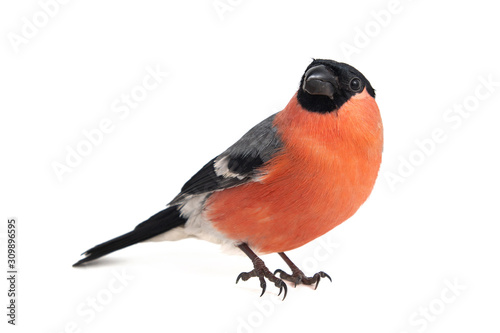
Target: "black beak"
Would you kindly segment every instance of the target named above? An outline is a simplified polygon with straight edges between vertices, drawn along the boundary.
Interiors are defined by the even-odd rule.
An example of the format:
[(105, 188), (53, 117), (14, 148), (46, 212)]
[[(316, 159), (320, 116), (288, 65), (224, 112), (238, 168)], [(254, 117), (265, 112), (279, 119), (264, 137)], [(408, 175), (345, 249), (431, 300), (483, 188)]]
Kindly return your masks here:
[(333, 100), (335, 90), (338, 86), (338, 82), (337, 78), (326, 66), (322, 65), (318, 65), (310, 68), (305, 72), (302, 88), (303, 90), (312, 95), (321, 95), (326, 96)]

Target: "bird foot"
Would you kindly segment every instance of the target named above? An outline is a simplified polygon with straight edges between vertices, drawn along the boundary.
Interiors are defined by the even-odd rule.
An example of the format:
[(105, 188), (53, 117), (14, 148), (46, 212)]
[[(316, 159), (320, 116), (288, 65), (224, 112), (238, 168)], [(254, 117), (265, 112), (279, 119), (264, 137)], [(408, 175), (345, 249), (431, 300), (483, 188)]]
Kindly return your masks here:
[(279, 274), (280, 279), (288, 281), (294, 283), (296, 288), (298, 284), (311, 285), (315, 285), (314, 289), (316, 289), (321, 279), (326, 277), (332, 282), (331, 278), (326, 272), (321, 271), (315, 274), (311, 277), (307, 277), (300, 269), (296, 268), (292, 268), (292, 273), (291, 275), (287, 273), (280, 269), (277, 269), (274, 273), (274, 275)]
[(279, 290), (278, 297), (282, 292), (284, 293), (283, 300), (284, 300), (287, 294), (287, 287), (286, 283), (282, 280), (278, 278), (273, 274), (272, 274), (261, 259), (257, 257), (253, 259), (254, 269), (249, 272), (243, 272), (239, 274), (237, 278), (236, 283), (241, 279), (245, 281), (249, 280), (252, 277), (258, 277), (260, 281), (260, 285), (262, 289), (261, 297), (266, 292), (266, 283), (265, 279), (267, 279), (275, 285)]

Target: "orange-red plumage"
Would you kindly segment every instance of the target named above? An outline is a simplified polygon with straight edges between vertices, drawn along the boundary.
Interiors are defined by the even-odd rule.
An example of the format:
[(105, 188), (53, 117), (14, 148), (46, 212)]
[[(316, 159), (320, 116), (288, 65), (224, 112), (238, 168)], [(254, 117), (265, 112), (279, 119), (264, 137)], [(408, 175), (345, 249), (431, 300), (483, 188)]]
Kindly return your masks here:
[[(284, 110), (265, 119), (253, 127), (234, 144), (206, 164), (184, 184), (180, 192), (164, 209), (138, 225), (131, 231), (94, 247), (84, 253), (85, 257), (74, 265), (80, 265), (139, 242), (149, 240), (177, 240), (192, 236), (221, 244), (227, 249), (238, 248), (252, 260), (253, 270), (239, 274), (236, 281), (258, 277), (263, 294), (266, 289), (266, 279), (274, 284), (285, 299), (287, 292), (286, 280), (295, 284), (316, 285), (324, 278), (332, 279), (323, 270), (308, 278), (284, 252), (301, 246), (326, 233), (353, 215), (371, 193), (381, 162), (383, 139), (382, 121), (375, 99), (375, 91), (363, 74), (350, 65), (326, 59), (314, 59), (304, 72), (298, 89)], [(255, 252), (263, 254), (277, 252), (290, 269), (291, 273), (278, 269), (273, 274)]]
[(274, 123), (284, 144), (281, 152), (262, 167), (263, 175), (259, 181), (213, 193), (208, 199), (204, 213), (216, 229), (230, 238), (245, 242), (252, 248), (261, 253), (284, 252), (298, 247), (322, 235), (352, 216), (369, 195), (375, 182), (381, 161), (383, 141), (382, 123), (378, 107), (373, 97), (364, 90), (347, 101), (338, 111), (326, 114), (310, 112), (302, 108), (295, 95), (283, 111), (276, 115)]

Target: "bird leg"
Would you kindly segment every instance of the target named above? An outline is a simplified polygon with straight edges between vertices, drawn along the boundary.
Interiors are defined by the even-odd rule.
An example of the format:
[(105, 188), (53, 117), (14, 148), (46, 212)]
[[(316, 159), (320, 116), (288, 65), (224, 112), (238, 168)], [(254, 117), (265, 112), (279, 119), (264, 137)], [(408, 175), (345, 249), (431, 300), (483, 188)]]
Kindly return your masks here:
[(277, 269), (273, 274), (279, 273), (281, 279), (295, 283), (295, 287), (298, 284), (312, 285), (315, 284), (315, 290), (319, 283), (321, 278), (327, 277), (331, 281), (332, 281), (331, 277), (327, 274), (325, 272), (321, 271), (313, 275), (313, 277), (308, 277), (288, 258), (284, 252), (278, 253), (290, 268), (292, 271), (291, 275), (287, 273), (280, 269)]
[(237, 284), (241, 277), (242, 281), (246, 281), (252, 277), (258, 277), (260, 281), (260, 285), (262, 289), (261, 297), (263, 295), (266, 289), (266, 283), (265, 278), (274, 283), (279, 289), (278, 297), (284, 291), (283, 301), (287, 294), (287, 286), (284, 282), (269, 271), (265, 264), (249, 247), (245, 242), (237, 246), (252, 260), (254, 267), (253, 271), (247, 272), (243, 272), (239, 274), (236, 281)]

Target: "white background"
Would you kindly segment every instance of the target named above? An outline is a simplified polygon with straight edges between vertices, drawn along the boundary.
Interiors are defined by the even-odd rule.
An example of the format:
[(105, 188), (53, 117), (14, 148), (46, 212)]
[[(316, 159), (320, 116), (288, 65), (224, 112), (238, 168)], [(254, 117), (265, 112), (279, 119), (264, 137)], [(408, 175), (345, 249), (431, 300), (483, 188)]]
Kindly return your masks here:
[[(499, 129), (500, 83), (498, 35), (500, 28), (498, 13), (490, 1), (457, 2), (415, 1), (331, 1), (220, 1), (230, 7), (225, 13), (218, 13), (212, 1), (68, 1), (44, 23), (39, 1), (3, 2), (0, 7), (1, 171), (0, 212), (2, 240), (1, 267), (6, 267), (5, 236), (7, 218), (14, 215), (19, 221), (19, 268), (18, 327), (6, 325), (7, 286), (4, 277), (0, 286), (1, 324), (12, 332), (175, 332), (188, 331), (219, 332), (323, 331), (330, 332), (497, 332), (500, 328), (499, 216)], [(375, 88), (385, 127), (385, 147), (380, 175), (372, 195), (355, 216), (325, 236), (288, 254), (309, 274), (322, 269), (332, 275), (333, 283), (322, 281), (316, 291), (307, 287), (289, 288), (288, 298), (281, 303), (272, 284), (261, 299), (257, 279), (235, 285), (236, 275), (253, 267), (247, 257), (225, 255), (213, 244), (193, 240), (135, 245), (79, 270), (71, 267), (85, 249), (125, 232), (166, 205), (190, 176), (259, 121), (284, 107), (295, 92), (302, 73), (312, 58), (329, 58), (350, 63), (363, 72)], [(53, 169), (53, 162), (65, 163), (68, 147), (74, 148), (86, 139), (82, 132), (97, 128), (105, 117), (114, 122), (113, 130), (60, 181)], [(159, 68), (169, 76), (122, 120), (111, 105), (142, 83), (148, 68)], [(23, 38), (23, 27), (36, 16), (41, 27), (16, 47), (13, 35)], [(285, 267), (276, 254), (262, 257), (271, 269)], [(437, 143), (428, 143), (435, 130), (445, 137)], [(120, 284), (113, 274), (125, 274), (131, 278)], [(451, 108), (465, 105), (467, 109), (461, 117)], [(497, 83), (489, 89), (480, 82), (489, 79)], [(427, 143), (425, 156), (415, 141)], [(96, 297), (98, 312), (88, 304)], [(388, 177), (400, 176), (391, 187)], [(451, 290), (449, 284), (459, 284), (458, 290)], [(365, 39), (359, 31), (369, 31)], [(411, 159), (414, 166), (403, 165)]]

